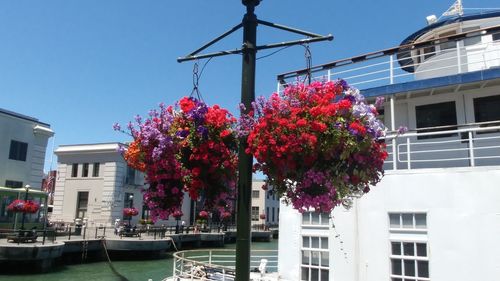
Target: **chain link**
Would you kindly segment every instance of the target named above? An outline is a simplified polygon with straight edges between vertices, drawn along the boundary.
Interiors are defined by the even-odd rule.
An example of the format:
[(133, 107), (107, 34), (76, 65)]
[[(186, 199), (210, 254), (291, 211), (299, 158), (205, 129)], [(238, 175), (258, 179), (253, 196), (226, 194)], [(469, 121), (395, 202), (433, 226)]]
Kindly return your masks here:
[(304, 54), (306, 62), (306, 76), (304, 80), (305, 82), (306, 78), (309, 85), (311, 82), (311, 77), (312, 59), (312, 53), (311, 53), (309, 45), (306, 43), (307, 44), (303, 44), (303, 46), (305, 49), (305, 54)]

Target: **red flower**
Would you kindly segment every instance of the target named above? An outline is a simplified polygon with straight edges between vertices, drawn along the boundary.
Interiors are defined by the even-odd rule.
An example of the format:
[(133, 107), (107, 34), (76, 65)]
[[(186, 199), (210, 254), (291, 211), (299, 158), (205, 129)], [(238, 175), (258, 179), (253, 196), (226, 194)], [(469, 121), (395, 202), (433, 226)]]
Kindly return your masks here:
[(179, 105), (180, 105), (182, 111), (186, 113), (191, 111), (195, 106), (195, 104), (192, 98), (184, 97), (179, 101)]

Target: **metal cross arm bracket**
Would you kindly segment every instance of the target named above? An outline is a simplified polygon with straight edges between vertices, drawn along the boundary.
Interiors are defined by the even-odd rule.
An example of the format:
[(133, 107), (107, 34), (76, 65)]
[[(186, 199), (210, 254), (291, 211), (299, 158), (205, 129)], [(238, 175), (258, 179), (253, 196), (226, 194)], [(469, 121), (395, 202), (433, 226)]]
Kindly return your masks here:
[[(297, 40), (278, 43), (257, 46), (255, 50), (262, 50), (282, 47), (316, 42), (323, 41), (331, 41), (334, 37), (330, 34), (325, 36), (277, 24), (261, 20), (257, 20), (257, 23), (274, 28), (291, 32), (307, 36), (310, 38), (306, 38)], [(243, 23), (240, 23), (224, 33), (209, 42), (193, 52), (188, 55), (184, 57), (180, 57), (177, 59), (178, 63), (193, 60), (222, 56), (234, 54), (239, 54), (244, 53), (245, 47), (238, 49), (222, 51), (217, 52), (198, 55), (197, 54), (239, 29), (243, 26)]]

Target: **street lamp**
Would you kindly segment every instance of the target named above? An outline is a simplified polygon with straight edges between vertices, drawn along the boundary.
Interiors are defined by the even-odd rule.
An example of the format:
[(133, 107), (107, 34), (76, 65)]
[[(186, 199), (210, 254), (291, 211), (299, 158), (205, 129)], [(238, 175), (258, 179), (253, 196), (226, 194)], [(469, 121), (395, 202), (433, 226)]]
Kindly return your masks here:
[[(133, 207), (133, 201), (134, 195), (130, 194), (132, 195), (129, 195), (129, 208), (132, 209)], [(132, 216), (130, 215), (128, 219), (129, 221), (129, 227), (131, 227), (131, 220)]]
[[(25, 201), (25, 205), (28, 199), (28, 195), (30, 187), (30, 185), (25, 185), (25, 188), (24, 186), (26, 193), (25, 191), (24, 203)], [(22, 219), (21, 229), (24, 230), (24, 224), (25, 220), (26, 212), (23, 212)]]

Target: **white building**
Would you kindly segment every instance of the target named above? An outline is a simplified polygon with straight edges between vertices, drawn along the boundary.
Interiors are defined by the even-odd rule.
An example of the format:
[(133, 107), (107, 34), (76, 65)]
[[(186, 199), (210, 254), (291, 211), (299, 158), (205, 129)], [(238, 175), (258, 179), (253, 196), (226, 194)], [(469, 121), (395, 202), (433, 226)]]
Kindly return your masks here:
[(29, 185), (34, 189), (40, 190), (43, 174), (45, 156), (48, 139), (54, 135), (54, 132), (50, 129), (50, 125), (42, 122), (35, 118), (10, 111), (0, 108), (0, 160), (0, 186), (20, 188)]
[[(254, 179), (252, 182), (252, 200), (251, 217), (252, 225), (260, 224), (273, 225), (277, 225), (279, 221), (279, 209), (280, 207), (279, 200), (275, 194), (268, 190), (263, 190), (264, 180), (260, 180)], [(265, 215), (264, 219), (261, 218), (261, 215)]]
[[(123, 209), (132, 206), (139, 210), (139, 215), (132, 218), (131, 224), (136, 225), (140, 219), (149, 219), (148, 211), (144, 208), (141, 188), (145, 188), (144, 175), (128, 166), (119, 151), (120, 143), (103, 143), (101, 144), (65, 145), (59, 147), (55, 152), (58, 157), (58, 177), (56, 183), (54, 198), (54, 208), (52, 217), (53, 221), (73, 222), (76, 218), (85, 219), (91, 225), (113, 225), (116, 219), (124, 220)], [(184, 202), (182, 220), (189, 221), (190, 213), (190, 207), (189, 200), (186, 195)], [(156, 224), (174, 225), (176, 221), (172, 218), (168, 221), (160, 221)]]
[[(471, 15), (461, 15), (433, 23), (411, 35), (397, 47), (311, 68), (315, 72), (327, 69), (326, 77), (333, 79), (345, 77), (350, 84), (360, 88), (367, 98), (386, 96), (384, 116), (386, 126), (393, 131), (400, 125), (406, 126), (411, 130), (402, 136), (387, 139), (389, 158), (386, 162), (384, 179), (362, 198), (357, 199), (350, 211), (339, 207), (331, 215), (311, 213), (300, 214), (289, 206), (281, 205), (280, 222), (280, 234), (279, 247), (279, 275), (285, 280), (397, 281), (410, 280), (414, 281), (447, 280), (468, 281), (473, 280), (492, 281), (499, 280), (500, 270), (500, 79), (500, 12)], [(287, 73), (279, 76), (280, 81), (292, 77), (297, 73)]]

